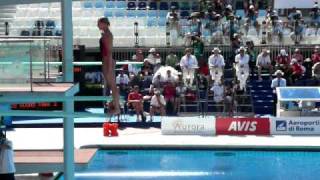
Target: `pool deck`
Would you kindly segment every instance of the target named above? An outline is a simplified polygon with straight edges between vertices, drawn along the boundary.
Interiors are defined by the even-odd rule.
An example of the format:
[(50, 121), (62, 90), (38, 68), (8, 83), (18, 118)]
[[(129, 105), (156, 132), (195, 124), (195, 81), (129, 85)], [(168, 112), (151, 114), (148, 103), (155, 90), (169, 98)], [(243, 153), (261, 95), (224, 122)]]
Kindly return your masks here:
[[(320, 136), (290, 136), (286, 135), (270, 136), (229, 136), (225, 135), (213, 136), (183, 135), (162, 135), (159, 128), (147, 128), (142, 129), (136, 128), (127, 128), (119, 131), (119, 137), (103, 137), (103, 128), (75, 128), (75, 148), (88, 147), (121, 148), (121, 147), (138, 148), (144, 147), (155, 148), (194, 148), (198, 149), (209, 148), (215, 148), (230, 149), (235, 148), (252, 149), (266, 149), (303, 150), (320, 150)], [(63, 149), (63, 128), (18, 128), (13, 131), (8, 131), (7, 136), (12, 142), (15, 150), (30, 150)]]

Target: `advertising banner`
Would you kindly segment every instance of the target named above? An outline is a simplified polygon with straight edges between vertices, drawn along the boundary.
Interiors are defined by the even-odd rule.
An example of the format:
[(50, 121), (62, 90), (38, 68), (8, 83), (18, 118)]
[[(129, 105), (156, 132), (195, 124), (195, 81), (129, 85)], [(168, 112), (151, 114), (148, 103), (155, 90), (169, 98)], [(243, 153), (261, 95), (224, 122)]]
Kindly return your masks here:
[(215, 118), (205, 119), (197, 119), (199, 118), (191, 119), (183, 119), (183, 117), (176, 117), (178, 118), (168, 119), (163, 119), (161, 122), (161, 130), (162, 134), (167, 135), (215, 135)]
[(270, 118), (271, 124), (271, 134), (274, 135), (281, 135), (279, 134), (286, 135), (320, 135), (320, 117), (282, 117), (277, 118)]
[(216, 121), (216, 134), (219, 135), (270, 135), (270, 127), (269, 118), (217, 118)]

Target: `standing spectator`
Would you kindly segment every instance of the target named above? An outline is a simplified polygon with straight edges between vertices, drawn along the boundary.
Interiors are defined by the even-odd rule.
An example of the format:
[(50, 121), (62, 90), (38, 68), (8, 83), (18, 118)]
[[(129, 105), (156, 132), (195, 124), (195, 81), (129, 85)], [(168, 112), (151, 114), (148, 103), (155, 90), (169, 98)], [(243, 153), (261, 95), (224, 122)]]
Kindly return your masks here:
[(294, 59), (296, 59), (299, 64), (302, 64), (304, 60), (304, 58), (299, 48), (296, 48), (294, 52), (294, 53), (291, 58)]
[(252, 78), (254, 75), (255, 70), (254, 72), (254, 70), (256, 66), (257, 52), (254, 47), (254, 45), (253, 41), (248, 41), (247, 43), (246, 41), (247, 49), (247, 53), (249, 56), (249, 63), (250, 71)]
[(190, 32), (192, 36), (201, 36), (201, 22), (198, 18), (199, 14), (198, 12), (195, 12), (191, 14), (190, 19), (188, 23), (188, 24), (190, 28)]
[(314, 51), (311, 57), (313, 64), (317, 64), (316, 63), (320, 62), (320, 53), (319, 48), (320, 50), (319, 46), (315, 46)]
[(221, 52), (219, 48), (215, 47), (212, 51), (213, 54), (209, 57), (208, 61), (210, 70), (211, 79), (216, 82), (219, 83), (221, 82), (221, 78), (223, 75), (224, 65), (225, 67), (224, 57), (220, 54)]
[[(163, 90), (163, 94), (165, 99), (168, 104), (169, 102), (172, 107), (173, 107), (175, 103), (174, 101), (175, 99), (176, 93), (176, 89), (174, 83), (170, 81), (169, 81), (165, 83)], [(171, 110), (173, 109), (171, 108), (170, 108)]]
[(192, 39), (192, 43), (193, 51), (194, 55), (198, 61), (198, 65), (199, 63), (199, 61), (203, 61), (204, 49), (204, 44), (201, 38), (197, 36), (193, 36)]
[(260, 31), (260, 26), (257, 20), (258, 12), (255, 8), (254, 5), (250, 5), (246, 15), (249, 21), (248, 20), (248, 24), (249, 26), (253, 25), (255, 28), (258, 36)]
[(153, 119), (154, 113), (160, 113), (161, 116), (164, 116), (165, 114), (165, 109), (166, 103), (165, 99), (163, 95), (161, 95), (159, 90), (157, 90), (156, 92), (155, 90), (155, 95), (151, 98), (150, 107), (151, 105), (150, 110), (150, 120), (152, 123)]
[(234, 102), (234, 95), (233, 97), (234, 92), (233, 92), (231, 87), (230, 86), (226, 86), (224, 92), (224, 113), (228, 113), (228, 116), (231, 117), (233, 116)]
[(237, 79), (240, 81), (240, 89), (244, 89), (246, 86), (246, 82), (249, 75), (249, 64), (248, 66), (249, 60), (249, 55), (245, 53), (245, 49), (244, 47), (240, 47), (238, 56), (237, 54), (235, 58), (235, 66)]
[[(185, 85), (189, 86), (193, 86), (192, 85), (194, 78), (195, 69), (199, 68), (198, 67), (198, 63), (197, 60), (195, 56), (191, 54), (191, 49), (189, 48), (188, 47), (185, 51), (185, 55), (181, 58), (180, 62), (180, 66), (182, 70), (183, 74), (183, 78)], [(192, 84), (187, 84), (187, 78), (190, 79), (190, 83)]]
[(143, 104), (143, 98), (142, 94), (140, 94), (139, 90), (139, 86), (134, 86), (133, 91), (129, 93), (128, 98), (128, 106), (129, 108), (133, 108), (135, 110), (137, 117), (137, 122), (139, 122), (139, 115), (141, 115), (141, 118), (144, 123), (146, 119), (145, 115), (144, 117)]
[[(180, 112), (181, 103), (185, 104), (185, 96), (187, 88), (184, 85), (182, 81), (179, 81), (177, 86), (176, 87), (175, 107), (175, 112), (177, 112), (177, 116)], [(186, 108), (184, 105), (184, 112), (186, 112)]]
[(271, 87), (273, 90), (273, 95), (274, 99), (273, 106), (273, 115), (276, 116), (277, 107), (276, 104), (277, 106), (277, 101), (276, 88), (279, 87), (285, 87), (287, 85), (286, 80), (287, 79), (282, 78), (283, 74), (284, 73), (280, 70), (277, 70), (275, 73), (276, 78), (273, 79), (271, 83)]
[(166, 65), (169, 66), (170, 66), (176, 69), (179, 63), (178, 57), (177, 56), (172, 49), (169, 51), (169, 53), (166, 58)]
[(164, 80), (167, 84), (167, 82), (175, 83), (176, 81), (176, 77), (173, 76), (171, 70), (167, 70), (166, 73), (166, 77), (165, 75)]
[(168, 29), (170, 33), (170, 39), (171, 45), (176, 45), (176, 43), (178, 36), (180, 33), (179, 19), (180, 19), (179, 15), (176, 11), (176, 7), (171, 7), (171, 11), (169, 12), (168, 13), (166, 19), (167, 19)]
[(271, 79), (272, 79), (272, 75), (273, 67), (271, 63), (271, 61), (269, 53), (270, 53), (269, 50), (265, 49), (263, 49), (261, 53), (258, 55), (256, 65), (258, 69), (258, 77), (261, 82), (262, 79), (261, 74), (262, 68), (267, 69), (269, 70), (270, 78)]
[(155, 88), (160, 89), (162, 89), (165, 82), (164, 76), (163, 78), (160, 73), (158, 74), (153, 77), (152, 84), (153, 84)]

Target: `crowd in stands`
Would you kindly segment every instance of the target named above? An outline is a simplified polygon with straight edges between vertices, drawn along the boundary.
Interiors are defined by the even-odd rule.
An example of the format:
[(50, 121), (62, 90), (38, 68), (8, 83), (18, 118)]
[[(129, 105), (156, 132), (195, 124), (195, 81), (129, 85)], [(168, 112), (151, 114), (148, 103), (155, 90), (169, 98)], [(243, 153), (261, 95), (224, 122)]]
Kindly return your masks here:
[(237, 9), (230, 4), (233, 2), (221, 0), (216, 0), (210, 1), (200, 0), (200, 10), (194, 12), (189, 15), (178, 11), (176, 7), (173, 6), (167, 16), (167, 23), (170, 33), (172, 46), (178, 38), (182, 36), (185, 40), (185, 45), (189, 47), (192, 38), (196, 36), (201, 37), (203, 40), (212, 44), (222, 44), (227, 41), (226, 36), (232, 43), (236, 38), (241, 39), (245, 37), (249, 34), (254, 35), (261, 38), (261, 43), (263, 44), (275, 42), (278, 43), (283, 43), (284, 36), (288, 36), (297, 44), (303, 40), (307, 36), (316, 36), (318, 32), (320, 20), (320, 10), (316, 1), (309, 14), (303, 15), (301, 11), (295, 7), (292, 7), (287, 15), (279, 15), (278, 10), (271, 9), (271, 6), (266, 5), (263, 7), (256, 1), (244, 1), (243, 8), (245, 9)]
[[(266, 80), (272, 80), (273, 76), (278, 77), (279, 74), (284, 79), (285, 83), (281, 82), (281, 86), (284, 84), (287, 86), (301, 86), (302, 84), (308, 86), (315, 86), (320, 85), (320, 47), (315, 45), (311, 57), (305, 57), (297, 47), (292, 54), (288, 54), (286, 49), (280, 49), (275, 58), (271, 58), (269, 49), (265, 48), (259, 52), (249, 43), (245, 43), (248, 45), (239, 47), (235, 52), (233, 57), (224, 57), (218, 47), (213, 48), (211, 56), (207, 57), (197, 51), (196, 48), (186, 48), (182, 57), (178, 57), (173, 51), (169, 52), (166, 58), (162, 59), (155, 48), (151, 48), (146, 57), (141, 49), (137, 49), (136, 54), (132, 56), (132, 61), (144, 62), (141, 64), (134, 64), (124, 65), (117, 76), (116, 81), (122, 96), (127, 97), (128, 107), (134, 110), (137, 115), (137, 121), (146, 120), (146, 115), (145, 111), (149, 110), (151, 118), (147, 120), (152, 121), (152, 116), (156, 113), (163, 115), (167, 113), (172, 114), (179, 114), (182, 106), (184, 112), (186, 107), (183, 104), (207, 97), (216, 104), (222, 104), (220, 111), (232, 115), (234, 105), (237, 101), (234, 96), (248, 93), (247, 81), (251, 78), (259, 81)], [(225, 78), (224, 73), (227, 68), (232, 69), (235, 76), (231, 79)], [(280, 85), (273, 81), (270, 87), (275, 88)], [(150, 106), (146, 107), (143, 102), (149, 102)]]

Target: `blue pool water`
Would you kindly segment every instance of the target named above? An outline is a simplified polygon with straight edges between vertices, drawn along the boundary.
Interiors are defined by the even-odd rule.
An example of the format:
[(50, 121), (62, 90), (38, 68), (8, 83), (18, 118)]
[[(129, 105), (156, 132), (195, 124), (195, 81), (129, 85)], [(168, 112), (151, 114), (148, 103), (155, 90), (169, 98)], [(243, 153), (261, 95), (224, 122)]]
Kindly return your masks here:
[(169, 180), (320, 180), (320, 152), (285, 152), (263, 151), (218, 151), (210, 150), (206, 151), (200, 150), (111, 150), (99, 150), (86, 170), (80, 172), (76, 172), (75, 176), (77, 180), (97, 180), (101, 179), (112, 180), (118, 179), (125, 180), (139, 180), (146, 179)]

